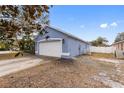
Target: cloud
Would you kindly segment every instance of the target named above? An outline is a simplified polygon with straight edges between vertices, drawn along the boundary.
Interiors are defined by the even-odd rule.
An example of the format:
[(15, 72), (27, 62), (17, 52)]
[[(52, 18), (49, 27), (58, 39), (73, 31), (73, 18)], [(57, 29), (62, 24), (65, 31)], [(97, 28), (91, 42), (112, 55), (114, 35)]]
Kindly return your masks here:
[(85, 26), (84, 25), (80, 25), (80, 28), (84, 28)]
[(106, 28), (110, 28), (117, 27), (118, 26), (117, 22), (112, 22), (111, 24), (105, 23), (101, 24), (100, 27), (100, 28), (105, 29)]
[(107, 28), (108, 26), (108, 24), (106, 23), (102, 24), (101, 23), (100, 28)]
[(116, 22), (114, 22), (110, 24), (110, 26), (115, 27), (118, 25)]

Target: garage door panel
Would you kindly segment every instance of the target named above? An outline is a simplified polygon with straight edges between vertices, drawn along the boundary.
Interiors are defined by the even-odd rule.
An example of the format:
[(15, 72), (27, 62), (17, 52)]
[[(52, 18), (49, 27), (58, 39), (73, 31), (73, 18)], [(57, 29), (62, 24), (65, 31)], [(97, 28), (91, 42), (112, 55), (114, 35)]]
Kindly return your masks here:
[(62, 49), (62, 42), (60, 41), (53, 41), (51, 42), (41, 42), (39, 45), (39, 53), (40, 55), (49, 56), (57, 57), (61, 57)]

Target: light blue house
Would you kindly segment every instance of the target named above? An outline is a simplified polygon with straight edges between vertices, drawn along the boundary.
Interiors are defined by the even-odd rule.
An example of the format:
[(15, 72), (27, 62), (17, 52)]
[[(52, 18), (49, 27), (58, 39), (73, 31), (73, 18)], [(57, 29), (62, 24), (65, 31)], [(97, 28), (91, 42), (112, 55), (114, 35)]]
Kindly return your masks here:
[(68, 58), (76, 56), (83, 54), (85, 54), (89, 53), (89, 45), (90, 47), (89, 43), (72, 35), (61, 30), (50, 26), (46, 26), (45, 28), (45, 32), (46, 31), (48, 32), (43, 35), (44, 36), (39, 35), (36, 37), (35, 42), (35, 51), (36, 55), (50, 56), (55, 57), (70, 57)]

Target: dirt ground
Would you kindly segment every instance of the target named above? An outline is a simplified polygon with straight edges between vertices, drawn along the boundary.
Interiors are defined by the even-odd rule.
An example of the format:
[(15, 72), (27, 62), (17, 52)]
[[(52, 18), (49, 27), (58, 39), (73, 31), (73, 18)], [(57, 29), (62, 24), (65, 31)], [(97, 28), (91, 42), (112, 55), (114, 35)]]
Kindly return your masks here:
[[(88, 56), (80, 56), (73, 60), (69, 60), (52, 58), (45, 58), (42, 60), (47, 61), (51, 61), (51, 62), (44, 64), (28, 69), (18, 72), (2, 77), (0, 77), (0, 87), (4, 87), (22, 88), (45, 88), (83, 88), (96, 88), (115, 87), (122, 87), (124, 86), (120, 84), (124, 84), (124, 78), (121, 77), (124, 77), (123, 70), (124, 72), (124, 64), (118, 65), (108, 62), (100, 62), (96, 60), (92, 59), (92, 57)], [(118, 66), (121, 71), (122, 72), (118, 72), (117, 67), (118, 69)], [(98, 79), (99, 77), (101, 79)], [(98, 78), (96, 78), (97, 76)], [(110, 83), (107, 83), (108, 82)]]
[(60, 87), (62, 88), (66, 88), (70, 87), (79, 88), (84, 87), (82, 88), (89, 87), (110, 87), (105, 85), (102, 82), (96, 81), (93, 79), (93, 76), (97, 74), (98, 72), (97, 68), (91, 63), (89, 62), (88, 64), (87, 60), (89, 58), (82, 56), (81, 56), (74, 60), (56, 59), (44, 59), (47, 60), (51, 60), (51, 62), (46, 64), (40, 65), (29, 69), (12, 74), (5, 76), (0, 78), (0, 87), (20, 87), (18, 88), (25, 87), (35, 87), (44, 88), (42, 87), (56, 88)]

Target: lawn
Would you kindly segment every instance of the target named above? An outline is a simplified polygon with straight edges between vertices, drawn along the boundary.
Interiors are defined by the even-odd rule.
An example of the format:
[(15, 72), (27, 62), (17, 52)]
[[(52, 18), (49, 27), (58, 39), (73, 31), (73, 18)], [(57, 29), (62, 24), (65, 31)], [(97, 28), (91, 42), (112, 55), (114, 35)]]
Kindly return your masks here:
[[(22, 55), (20, 55), (16, 57), (14, 56), (18, 53), (16, 52), (12, 52), (8, 53), (0, 54), (0, 60), (5, 60), (9, 59), (18, 58), (22, 57)], [(25, 53), (24, 52), (24, 56), (30, 55)]]
[[(16, 53), (9, 53), (5, 54), (0, 54), (0, 60), (3, 60), (15, 58)], [(22, 55), (18, 56), (18, 57), (22, 57), (20, 56)]]
[[(21, 88), (30, 87), (35, 88), (39, 87), (40, 88), (44, 88), (42, 87), (49, 88), (66, 88), (70, 87), (79, 88), (90, 88), (94, 87), (97, 88), (111, 87), (111, 86), (104, 84), (104, 82), (97, 80), (94, 79), (94, 76), (100, 76), (102, 80), (105, 77), (105, 79), (110, 79), (114, 81), (114, 82), (118, 82), (122, 84), (124, 84), (124, 78), (120, 78), (124, 76), (123, 70), (124, 64), (119, 64), (121, 72), (120, 75), (117, 71), (117, 68), (114, 63), (98, 61), (91, 58), (91, 56), (85, 56), (80, 56), (73, 60), (66, 59), (46, 58), (48, 57), (43, 58), (42, 57), (43, 61), (49, 61), (49, 62), (44, 64), (33, 67), (28, 69), (11, 74), (6, 76), (0, 77), (0, 87), (7, 87), (7, 88), (11, 87), (16, 88), (14, 87)], [(105, 76), (104, 76), (104, 72), (107, 75)], [(109, 81), (104, 81), (107, 82)]]
[(114, 55), (111, 53), (91, 53), (91, 56), (99, 58), (114, 58)]
[(92, 77), (98, 73), (97, 68), (95, 68), (95, 66), (90, 65), (84, 62), (87, 60), (82, 58), (84, 57), (80, 57), (80, 59), (78, 58), (77, 60), (73, 60), (57, 59), (47, 59), (51, 62), (34, 67), (29, 69), (25, 70), (12, 74), (5, 76), (0, 78), (0, 87), (42, 87), (40, 88), (45, 87), (53, 88), (60, 87), (62, 88), (67, 87), (101, 87), (109, 87), (98, 81), (95, 81)]

